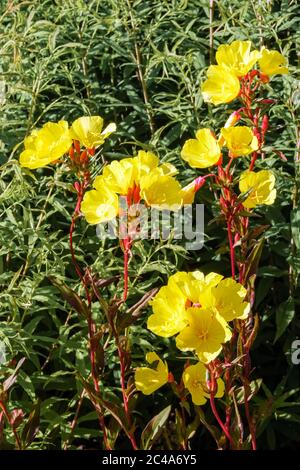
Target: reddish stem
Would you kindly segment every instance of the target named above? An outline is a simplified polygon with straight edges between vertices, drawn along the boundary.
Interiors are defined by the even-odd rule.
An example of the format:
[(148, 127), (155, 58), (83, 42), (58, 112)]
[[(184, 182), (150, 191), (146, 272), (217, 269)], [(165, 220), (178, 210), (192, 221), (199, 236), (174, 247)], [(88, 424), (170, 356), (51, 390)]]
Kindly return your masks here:
[(210, 399), (210, 403), (212, 411), (215, 417), (225, 436), (226, 436), (230, 443), (232, 447), (234, 447), (234, 443), (229, 431), (222, 421), (220, 417), (216, 408), (215, 403), (214, 397), (216, 392), (216, 383), (214, 374), (211, 370), (210, 377), (211, 375), (211, 384)]
[(258, 153), (256, 152), (254, 152), (252, 156), (251, 162), (249, 168), (250, 171), (254, 170), (253, 169), (258, 156)]
[(254, 427), (252, 419), (250, 412), (248, 398), (248, 385), (246, 384), (244, 384), (244, 388), (245, 406), (245, 411), (251, 437), (251, 440), (252, 450), (257, 450), (256, 439)]
[(124, 303), (127, 299), (128, 293), (128, 260), (129, 250), (127, 244), (124, 243), (124, 288), (123, 297)]
[(228, 241), (229, 241), (230, 253), (231, 267), (232, 277), (234, 280), (235, 276), (235, 260), (234, 247), (232, 238), (231, 227), (231, 218), (229, 218), (227, 222)]
[(11, 415), (10, 414), (6, 407), (5, 403), (1, 400), (0, 401), (0, 408), (2, 409), (3, 413), (7, 420), (11, 428), (14, 435), (18, 451), (22, 449), (21, 441), (17, 432), (12, 421)]
[[(96, 328), (91, 315), (91, 295), (87, 283), (78, 263), (75, 254), (73, 243), (73, 236), (77, 219), (80, 213), (80, 209), (84, 194), (89, 182), (89, 177), (87, 174), (83, 182), (77, 182), (75, 187), (77, 191), (77, 200), (70, 227), (69, 238), (69, 242), (72, 261), (76, 272), (85, 290), (87, 300), (89, 309), (88, 324), (88, 334), (90, 347), (89, 348), (89, 353), (91, 365), (91, 372), (93, 380), (95, 392), (99, 394), (99, 384), (97, 374), (95, 349), (93, 345), (93, 337), (96, 331)], [(102, 430), (105, 447), (108, 451), (111, 449), (107, 438), (107, 434), (104, 417), (99, 414), (99, 423)]]

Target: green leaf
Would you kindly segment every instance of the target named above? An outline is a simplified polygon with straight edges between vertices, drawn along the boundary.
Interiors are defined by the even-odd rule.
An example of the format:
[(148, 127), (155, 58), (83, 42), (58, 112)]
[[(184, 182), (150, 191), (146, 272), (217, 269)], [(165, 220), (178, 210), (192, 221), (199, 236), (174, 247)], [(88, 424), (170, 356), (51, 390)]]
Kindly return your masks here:
[(291, 210), (291, 227), (292, 235), (295, 245), (299, 251), (300, 249), (300, 211), (298, 208)]
[(295, 315), (295, 308), (294, 301), (291, 297), (285, 301), (286, 302), (281, 303), (277, 309), (276, 314), (276, 335), (273, 343), (275, 343), (280, 337), (284, 332), (293, 319)]
[(141, 441), (142, 449), (149, 450), (160, 436), (164, 426), (170, 414), (171, 410), (171, 405), (169, 405), (150, 420), (144, 429), (141, 436)]
[(85, 318), (88, 318), (89, 314), (89, 310), (85, 302), (79, 297), (77, 293), (60, 281), (52, 276), (49, 276), (49, 279), (52, 283), (61, 293), (64, 299), (81, 315)]
[(22, 432), (21, 439), (24, 448), (28, 447), (34, 439), (39, 429), (40, 419), (40, 404), (41, 404), (40, 400), (38, 400), (30, 414), (24, 427)]
[(246, 280), (256, 273), (259, 263), (264, 243), (265, 239), (263, 238), (256, 243), (251, 252), (245, 264), (246, 265), (245, 276), (245, 280)]

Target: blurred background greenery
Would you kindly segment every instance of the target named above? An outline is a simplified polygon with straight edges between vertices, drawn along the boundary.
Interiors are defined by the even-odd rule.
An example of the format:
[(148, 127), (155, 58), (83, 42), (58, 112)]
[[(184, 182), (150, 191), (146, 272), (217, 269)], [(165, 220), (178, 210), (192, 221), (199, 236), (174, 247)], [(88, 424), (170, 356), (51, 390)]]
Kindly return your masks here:
[[(77, 369), (86, 377), (89, 372), (86, 325), (64, 302), (48, 278), (49, 274), (59, 278), (75, 289), (80, 289), (71, 262), (68, 247), (68, 230), (75, 199), (71, 177), (58, 165), (33, 172), (19, 168), (18, 159), (24, 137), (33, 129), (50, 120), (66, 119), (70, 122), (83, 114), (100, 115), (108, 122), (116, 121), (117, 129), (93, 164), (94, 175), (98, 174), (104, 162), (134, 154), (139, 148), (152, 149), (161, 159), (176, 164), (182, 184), (190, 182), (195, 174), (180, 158), (180, 146), (201, 126), (218, 131), (235, 105), (212, 107), (202, 102), (200, 84), (219, 44), (238, 39), (250, 39), (256, 49), (262, 45), (279, 50), (290, 62), (290, 75), (274, 77), (267, 93), (277, 100), (271, 109), (271, 126), (266, 145), (266, 158), (257, 167), (270, 168), (276, 173), (278, 195), (275, 205), (258, 210), (259, 224), (267, 225), (266, 240), (256, 283), (257, 289), (255, 308), (260, 318), (260, 331), (253, 348), (253, 378), (263, 378), (261, 388), (251, 402), (258, 420), (259, 449), (299, 449), (300, 431), (299, 391), (300, 387), (299, 366), (291, 363), (291, 346), (299, 333), (300, 322), (296, 315), (299, 310), (300, 235), (299, 190), (300, 179), (298, 147), (300, 142), (298, 113), (300, 101), (299, 68), (299, 5), (297, 1), (189, 0), (0, 0), (0, 79), (2, 92), (0, 100), (0, 211), (0, 341), (5, 343), (8, 363), (0, 369), (4, 377), (13, 368), (16, 360), (26, 357), (10, 397), (11, 406), (20, 407), (29, 413), (38, 399), (42, 400), (40, 430), (30, 448), (45, 449), (61, 448), (70, 437), (70, 425), (82, 390), (74, 374)], [(207, 184), (198, 194), (198, 201), (205, 204), (205, 244), (202, 250), (187, 252), (183, 244), (173, 240), (136, 243), (130, 267), (131, 287), (128, 305), (132, 305), (153, 287), (159, 287), (175, 269), (213, 271), (229, 274), (228, 252), (226, 236), (212, 192)], [(80, 221), (75, 240), (79, 262), (91, 265), (101, 279), (118, 275), (122, 266), (122, 253), (114, 241), (99, 241), (93, 228)], [(162, 340), (146, 330), (147, 310), (130, 332), (133, 364), (142, 364), (145, 352), (154, 349), (167, 354), (171, 369), (179, 368), (183, 364), (172, 340)], [(73, 448), (97, 446), (98, 431), (96, 416), (89, 402), (84, 400), (71, 444)], [(164, 390), (150, 397), (139, 397), (136, 416), (143, 423), (174, 400), (172, 393)], [(108, 351), (103, 392), (112, 402), (119, 393), (118, 366), (114, 346)], [(195, 448), (212, 448), (213, 443), (204, 428), (200, 427), (194, 439)], [(107, 296), (121, 292), (121, 286), (113, 285), (105, 290)], [(13, 440), (8, 432), (1, 448), (8, 448)], [(101, 309), (95, 304), (93, 313), (101, 323)], [(166, 433), (173, 433), (171, 421), (167, 425)], [(287, 161), (282, 160), (273, 148), (285, 155)], [(159, 447), (166, 445), (162, 437)]]

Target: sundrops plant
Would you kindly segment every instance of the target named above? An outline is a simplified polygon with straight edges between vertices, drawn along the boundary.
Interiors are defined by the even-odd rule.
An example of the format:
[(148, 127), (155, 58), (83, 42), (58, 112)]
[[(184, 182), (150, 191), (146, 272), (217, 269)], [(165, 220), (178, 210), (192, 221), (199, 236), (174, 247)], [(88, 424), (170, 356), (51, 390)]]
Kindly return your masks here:
[[(61, 244), (68, 252), (69, 265), (64, 282), (50, 272), (46, 281), (68, 305), (71, 313), (60, 328), (63, 334), (71, 314), (80, 320), (76, 338), (85, 345), (86, 358), (82, 359), (82, 351), (66, 360), (73, 362), (76, 396), (68, 406), (68, 423), (58, 423), (64, 431), (63, 449), (75, 448), (77, 444), (76, 429), (85, 422), (81, 417), (82, 406), (87, 406), (94, 433), (93, 446), (108, 450), (123, 448), (135, 449), (203, 449), (207, 440), (210, 448), (230, 450), (257, 449), (261, 418), (257, 404), (253, 406), (257, 384), (252, 352), (253, 343), (260, 334), (260, 313), (255, 304), (259, 263), (267, 227), (260, 223), (260, 211), (273, 204), (279, 191), (275, 170), (266, 159), (271, 137), (265, 140), (273, 117), (272, 108), (277, 97), (272, 85), (274, 76), (288, 74), (287, 60), (280, 52), (247, 40), (236, 40), (219, 45), (208, 69), (202, 72), (197, 83), (185, 83), (196, 113), (199, 102), (209, 117), (203, 123), (199, 118), (196, 130), (186, 127), (180, 138), (180, 148), (172, 148), (169, 155), (162, 153), (164, 134), (155, 133), (155, 123), (146, 84), (151, 74), (143, 65), (143, 59), (137, 52), (135, 58), (152, 140), (143, 142), (133, 133), (125, 143), (126, 156), (121, 155), (115, 139), (122, 140), (128, 119), (117, 107), (117, 98), (109, 96), (114, 112), (89, 113), (87, 105), (77, 112), (62, 115), (43, 124), (28, 127), (27, 135), (19, 148), (19, 170), (26, 177), (39, 182), (42, 174), (56, 168), (62, 179), (54, 184), (50, 194), (63, 184), (67, 203), (60, 213), (65, 215), (58, 238), (65, 236)], [(195, 210), (198, 202), (206, 204), (205, 191), (209, 192), (214, 201), (214, 220), (205, 219), (204, 230), (217, 220), (218, 237), (224, 236), (225, 244), (217, 248), (225, 263), (202, 263), (201, 254), (189, 251), (189, 262), (177, 262), (177, 268), (166, 261), (167, 270), (150, 258), (164, 245), (161, 239), (143, 239), (141, 216), (143, 209), (162, 218), (166, 212), (175, 218), (189, 205)], [(12, 410), (9, 394), (0, 390), (0, 425), (9, 428), (17, 449), (27, 448), (26, 433), (31, 420), (37, 430), (38, 412), (31, 414), (26, 425), (23, 410)], [(89, 236), (113, 225), (117, 235), (112, 241)], [(177, 255), (172, 232), (166, 244), (166, 248)], [(147, 263), (156, 263), (158, 277), (150, 277)], [(112, 276), (103, 278), (104, 262), (110, 264)], [(108, 253), (104, 261), (95, 258), (97, 249)], [(86, 81), (89, 73), (89, 62), (83, 57)], [(71, 285), (70, 271), (77, 280), (77, 286)], [(144, 408), (152, 418), (145, 422)], [(114, 83), (113, 89), (121, 88), (123, 83)], [(92, 85), (85, 92), (89, 101)], [(17, 364), (17, 371), (22, 370), (23, 362)], [(168, 53), (168, 60), (173, 61), (173, 53)], [(51, 317), (51, 309), (43, 315)], [(67, 213), (71, 203), (74, 209)], [(88, 249), (96, 244), (94, 251)]]

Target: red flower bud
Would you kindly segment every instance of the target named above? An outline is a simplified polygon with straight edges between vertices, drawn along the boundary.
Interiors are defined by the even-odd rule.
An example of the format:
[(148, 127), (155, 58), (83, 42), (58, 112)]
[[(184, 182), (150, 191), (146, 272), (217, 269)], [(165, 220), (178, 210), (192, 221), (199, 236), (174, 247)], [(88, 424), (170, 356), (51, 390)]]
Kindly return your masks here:
[(259, 101), (261, 102), (259, 103), (268, 104), (272, 104), (276, 102), (276, 100), (270, 99), (264, 99)]
[(81, 189), (80, 183), (79, 182), (75, 182), (74, 185), (74, 187), (77, 193), (79, 193)]
[(69, 155), (72, 161), (73, 159), (74, 161), (74, 147), (72, 146), (69, 151)]
[(86, 150), (85, 150), (81, 153), (80, 158), (80, 163), (84, 164), (88, 162), (88, 154)]
[(78, 154), (80, 153), (80, 144), (78, 140), (74, 140), (73, 142), (75, 149)]
[(269, 76), (260, 72), (260, 81), (265, 84), (269, 82), (270, 79)]
[(194, 192), (197, 192), (205, 183), (205, 177), (200, 176), (198, 177), (194, 180)]
[(94, 156), (95, 152), (95, 147), (94, 147), (87, 149), (87, 152), (90, 154), (88, 155)]
[(266, 115), (264, 115), (262, 120), (262, 124), (261, 129), (263, 135), (265, 134), (268, 128), (269, 122), (268, 116)]

